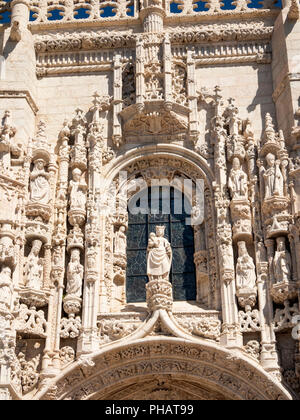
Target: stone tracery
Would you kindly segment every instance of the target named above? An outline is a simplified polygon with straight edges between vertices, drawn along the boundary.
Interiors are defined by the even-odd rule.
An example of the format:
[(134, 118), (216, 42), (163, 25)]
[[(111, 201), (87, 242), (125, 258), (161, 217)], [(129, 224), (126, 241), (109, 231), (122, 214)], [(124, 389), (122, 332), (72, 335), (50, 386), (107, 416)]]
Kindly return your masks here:
[[(233, 11), (222, 10), (220, 1), (209, 1), (203, 16), (211, 16), (213, 23), (204, 25), (194, 1), (175, 1), (181, 14), (173, 16), (167, 1), (144, 0), (139, 11), (135, 1), (123, 0), (115, 3), (112, 20), (121, 22), (121, 30), (91, 31), (93, 23), (109, 25), (109, 19), (100, 16), (110, 2), (88, 3), (86, 24), (79, 18), (78, 34), (72, 25), (79, 9), (76, 2), (62, 2), (61, 21), (54, 31), (48, 31), (48, 18), (57, 7), (48, 1), (42, 3), (13, 0), (9, 42), (30, 44), (32, 53), (36, 53), (32, 75), (39, 87), (52, 75), (86, 73), (87, 79), (95, 72), (108, 88), (97, 85), (100, 92), (71, 104), (74, 115), (54, 120), (51, 113), (45, 115), (32, 105), (33, 99), (26, 94), (26, 102), (35, 113), (29, 135), (20, 132), (18, 117), (6, 108), (0, 129), (0, 201), (0, 276), (0, 377), (7, 378), (0, 386), (0, 398), (93, 399), (118, 396), (140, 396), (133, 384), (139, 379), (153, 398), (159, 389), (167, 396), (190, 396), (190, 389), (200, 398), (294, 398), (279, 382), (284, 379), (297, 392), (299, 377), (299, 350), (297, 342), (295, 370), (290, 366), (282, 373), (279, 356), (281, 332), (291, 331), (295, 325), (293, 318), (298, 315), (299, 243), (298, 175), (299, 129), (276, 131), (275, 120), (266, 112), (262, 139), (247, 107), (239, 105), (217, 86), (213, 89), (199, 87), (200, 69), (221, 64), (254, 63), (259, 68), (271, 62), (271, 39), (274, 28), (273, 17), (281, 13), (266, 6), (261, 11), (249, 8), (245, 1), (237, 0)], [(126, 284), (129, 216), (127, 208), (137, 191), (149, 188), (154, 179), (159, 186), (167, 184), (176, 190), (188, 180), (192, 186), (188, 193), (195, 246), (193, 260), (195, 266), (197, 295), (195, 303), (174, 301), (169, 275), (172, 268), (172, 248), (159, 225), (156, 234), (149, 234), (147, 299), (138, 307), (126, 301)], [(203, 180), (204, 215), (195, 193), (198, 180)], [(173, 374), (174, 381), (164, 387), (153, 383), (153, 371), (160, 379)], [(289, 13), (291, 19), (297, 19), (297, 6), (292, 2)], [(120, 378), (128, 384), (128, 393), (124, 395), (119, 387)], [(191, 380), (189, 385), (179, 380), (182, 372)], [(34, 20), (27, 29), (29, 10), (34, 12)], [(291, 148), (290, 137), (297, 143)], [(235, 21), (225, 20), (233, 14)], [(241, 15), (244, 21), (235, 23)]]

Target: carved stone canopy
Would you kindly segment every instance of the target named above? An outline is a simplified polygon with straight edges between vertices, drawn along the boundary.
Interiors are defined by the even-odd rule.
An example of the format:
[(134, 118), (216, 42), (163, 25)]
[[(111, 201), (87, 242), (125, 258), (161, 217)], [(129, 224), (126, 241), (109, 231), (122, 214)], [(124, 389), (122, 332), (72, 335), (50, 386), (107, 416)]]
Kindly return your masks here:
[(167, 103), (163, 101), (152, 101), (150, 102), (145, 102), (144, 106), (141, 108), (137, 105), (133, 105), (124, 109), (120, 114), (123, 121), (123, 128), (125, 137), (132, 138), (137, 138), (141, 136), (161, 136), (184, 135), (184, 139), (188, 133), (189, 121), (189, 116), (190, 110), (185, 106), (173, 103)]

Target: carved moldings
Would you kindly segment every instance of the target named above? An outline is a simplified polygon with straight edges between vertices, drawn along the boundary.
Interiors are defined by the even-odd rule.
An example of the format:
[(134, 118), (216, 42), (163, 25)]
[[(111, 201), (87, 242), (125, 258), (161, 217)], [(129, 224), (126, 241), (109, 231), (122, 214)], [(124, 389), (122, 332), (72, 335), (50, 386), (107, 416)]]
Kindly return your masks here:
[(290, 305), (289, 301), (287, 300), (283, 303), (285, 308), (281, 309), (276, 309), (274, 319), (275, 326), (275, 330), (278, 332), (283, 331), (290, 329), (294, 327), (293, 318), (295, 316), (299, 315), (299, 309), (298, 304), (296, 304)]
[(109, 317), (106, 316), (104, 319), (99, 319), (98, 324), (100, 341), (100, 345), (115, 341), (122, 339), (126, 337), (132, 333), (140, 326), (144, 319), (144, 317), (138, 317), (134, 314), (131, 315), (121, 316), (114, 315)]
[[(222, 352), (212, 347), (185, 343), (181, 340), (169, 344), (168, 340), (160, 338), (160, 342), (156, 340), (147, 343), (127, 345), (120, 349), (103, 353), (94, 360), (95, 366), (86, 375), (81, 370), (80, 365), (57, 383), (56, 399), (89, 399), (92, 394), (100, 392), (104, 397), (106, 391), (109, 395), (110, 388), (131, 378), (136, 381), (154, 372), (173, 375), (191, 372), (194, 378), (198, 377), (200, 381), (204, 379), (210, 381), (214, 386), (221, 381), (231, 399), (238, 394), (241, 399), (268, 399), (273, 400), (290, 398), (279, 384), (243, 359), (237, 363), (235, 357), (229, 352)], [(235, 377), (240, 374), (238, 381)], [(95, 376), (94, 372), (101, 372)], [(188, 361), (184, 358), (188, 355)]]
[[(0, 379), (9, 375), (16, 395), (29, 394), (24, 398), (81, 399), (125, 396), (130, 386), (152, 381), (145, 395), (159, 396), (152, 388), (153, 376), (162, 381), (171, 376), (177, 382), (184, 376), (191, 387), (199, 388), (209, 386), (228, 398), (253, 399), (292, 398), (278, 383), (280, 366), (277, 359), (277, 334), (291, 330), (297, 314), (299, 233), (293, 224), (297, 205), (298, 150), (294, 148), (290, 156), (282, 132), (277, 132), (271, 116), (267, 113), (262, 141), (255, 138), (260, 122), (252, 129), (250, 120), (241, 118), (250, 108), (239, 109), (232, 98), (224, 98), (218, 85), (212, 93), (198, 87), (200, 67), (231, 63), (257, 63), (259, 72), (263, 64), (270, 63), (274, 13), (268, 9), (250, 10), (246, 0), (233, 1), (234, 10), (226, 11), (218, 0), (208, 0), (204, 14), (195, 12), (195, 0), (175, 0), (182, 13), (174, 14), (169, 11), (170, 1), (148, 0), (141, 2), (141, 14), (131, 0), (114, 1), (114, 17), (100, 18), (103, 7), (111, 7), (111, 2), (96, 1), (87, 3), (86, 20), (74, 20), (81, 3), (65, 0), (52, 4), (48, 1), (31, 3), (36, 21), (30, 23), (35, 45), (38, 76), (88, 72), (92, 84), (96, 74), (107, 77), (107, 86), (101, 87), (101, 94), (95, 93), (91, 108), (86, 107), (86, 97), (79, 101), (73, 118), (64, 121), (45, 111), (46, 101), (41, 102), (49, 125), (40, 119), (34, 136), (32, 118), (23, 130), (31, 139), (26, 150), (14, 143), (18, 136), (9, 111), (5, 112), (0, 129), (0, 201), (4, 206), (0, 213)], [(194, 259), (197, 275), (197, 302), (173, 302), (172, 285), (169, 280), (173, 252), (160, 227), (149, 239), (147, 273), (147, 302), (126, 305), (128, 202), (134, 192), (123, 195), (123, 182), (119, 177), (119, 170), (127, 170), (126, 190), (136, 183), (147, 188), (152, 180), (169, 182), (174, 188), (187, 179), (193, 181), (193, 193), (198, 179), (205, 180), (205, 217), (199, 226), (193, 226), (195, 237)], [(45, 351), (33, 358), (15, 352), (16, 341), (28, 340), (38, 336)], [(193, 222), (201, 217), (199, 200), (191, 200)], [(55, 23), (48, 19), (60, 6), (62, 20)], [(285, 376), (289, 385), (297, 381), (292, 372), (286, 371)], [(12, 24), (11, 33), (16, 41), (20, 38), (17, 25)], [(298, 140), (299, 129), (295, 126), (291, 141)], [(1, 330), (9, 331), (10, 341), (1, 335)], [(9, 98), (24, 101), (24, 93)], [(160, 396), (169, 395), (165, 386)], [(272, 311), (272, 299), (278, 306)], [(4, 387), (0, 394), (8, 397)], [(52, 136), (57, 129), (58, 141)], [(114, 22), (108, 31), (109, 19)]]
[(134, 140), (141, 136), (147, 137), (149, 141), (155, 138), (160, 138), (171, 141), (176, 138), (179, 139), (183, 139), (187, 137), (189, 122), (188, 117), (190, 110), (182, 105), (176, 104), (166, 104), (162, 101), (153, 102), (145, 103), (145, 107), (140, 111), (137, 106), (126, 108), (120, 113), (123, 121), (123, 132), (127, 141)]
[(34, 307), (28, 308), (25, 304), (21, 304), (18, 313), (18, 315), (14, 322), (14, 327), (17, 331), (21, 333), (28, 334), (45, 338), (47, 335), (47, 324), (44, 311), (42, 310), (37, 311)]
[(221, 322), (216, 315), (210, 315), (203, 313), (205, 314), (196, 314), (192, 315), (188, 314), (174, 314), (174, 317), (178, 324), (191, 334), (196, 336), (214, 340), (218, 342), (220, 340), (221, 330)]

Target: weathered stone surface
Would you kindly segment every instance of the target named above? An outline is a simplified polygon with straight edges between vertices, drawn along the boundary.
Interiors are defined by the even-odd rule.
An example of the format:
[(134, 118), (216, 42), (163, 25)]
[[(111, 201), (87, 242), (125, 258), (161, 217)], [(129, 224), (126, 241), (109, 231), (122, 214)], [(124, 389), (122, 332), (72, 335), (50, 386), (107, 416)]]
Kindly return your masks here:
[[(79, 9), (81, 2), (71, 0), (49, 1), (14, 0), (0, 3), (0, 13), (11, 11), (11, 22), (0, 27), (0, 399), (69, 400), (102, 399), (268, 399), (300, 399), (299, 295), (300, 279), (300, 49), (299, 0), (284, 1), (283, 11), (265, 0), (257, 10), (245, 0), (235, 0), (230, 11), (218, 0), (207, 0), (205, 11), (199, 12), (196, 0), (176, 0), (177, 14), (166, 0), (117, 0), (109, 17), (107, 12), (113, 2), (100, 0), (84, 2), (85, 12)], [(157, 222), (157, 214), (133, 216), (132, 203), (141, 203), (152, 185), (178, 192), (183, 186), (189, 214), (186, 218), (174, 212)], [(197, 298), (188, 299), (193, 288)], [(130, 296), (138, 296), (139, 302), (132, 302)]]

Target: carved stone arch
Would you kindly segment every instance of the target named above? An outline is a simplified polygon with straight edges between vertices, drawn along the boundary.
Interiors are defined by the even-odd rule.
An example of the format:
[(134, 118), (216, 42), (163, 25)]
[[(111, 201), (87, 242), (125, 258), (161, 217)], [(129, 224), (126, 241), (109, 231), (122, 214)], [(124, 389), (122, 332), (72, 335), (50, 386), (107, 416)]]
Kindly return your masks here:
[[(180, 180), (180, 178), (191, 179), (193, 183), (193, 189), (198, 179), (204, 180), (205, 210), (207, 217), (202, 226), (194, 226), (195, 244), (196, 244), (194, 261), (196, 267), (197, 289), (197, 301), (210, 309), (220, 310), (221, 306), (220, 288), (218, 284), (218, 270), (216, 258), (215, 223), (213, 200), (213, 173), (203, 158), (194, 152), (175, 145), (163, 145), (155, 147), (149, 146), (131, 150), (125, 157), (121, 157), (116, 160), (113, 168), (109, 168), (105, 176), (106, 182), (103, 192), (107, 192), (110, 187), (114, 184), (117, 201), (117, 207), (114, 217), (111, 217), (112, 211), (110, 209), (106, 231), (106, 242), (109, 243), (111, 237), (115, 235), (121, 225), (127, 227), (128, 220), (127, 207), (128, 200), (132, 194), (136, 194), (136, 189), (130, 189), (130, 182), (138, 180), (145, 186), (150, 185), (151, 179), (168, 179), (176, 188), (176, 180)], [(117, 256), (114, 264), (107, 251), (105, 262), (107, 284), (111, 285), (111, 295), (114, 295), (114, 280), (115, 276), (124, 278), (124, 287), (125, 289), (126, 263)], [(120, 181), (119, 172), (126, 172), (126, 177)], [(200, 237), (205, 241), (205, 246), (199, 247)], [(194, 209), (197, 204), (194, 200), (191, 204)]]
[(197, 343), (176, 338), (160, 337), (150, 337), (134, 342), (115, 345), (111, 345), (92, 355), (87, 359), (80, 359), (67, 367), (60, 376), (51, 381), (45, 388), (36, 395), (37, 400), (53, 398), (59, 400), (116, 399), (127, 399), (139, 397), (137, 386), (146, 393), (147, 400), (156, 399), (157, 395), (157, 390), (161, 389), (166, 399), (171, 399), (175, 391), (180, 399), (223, 399), (246, 400), (288, 400), (294, 397), (277, 381), (263, 370), (257, 363), (253, 362), (241, 355), (237, 356), (233, 351), (226, 350), (215, 344), (204, 341)]
[(214, 175), (212, 170), (203, 157), (193, 151), (181, 146), (172, 144), (161, 144), (163, 145), (138, 147), (129, 151), (124, 155), (117, 157), (114, 162), (107, 166), (107, 171), (104, 173), (106, 190), (113, 180), (117, 177), (120, 172), (142, 160), (146, 160), (150, 158), (161, 158), (178, 159), (190, 167), (191, 171), (191, 176), (196, 179), (200, 177), (206, 180), (208, 186), (212, 189), (212, 184), (214, 180)]

